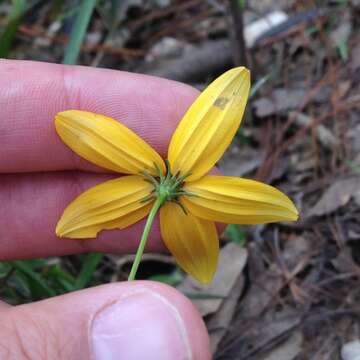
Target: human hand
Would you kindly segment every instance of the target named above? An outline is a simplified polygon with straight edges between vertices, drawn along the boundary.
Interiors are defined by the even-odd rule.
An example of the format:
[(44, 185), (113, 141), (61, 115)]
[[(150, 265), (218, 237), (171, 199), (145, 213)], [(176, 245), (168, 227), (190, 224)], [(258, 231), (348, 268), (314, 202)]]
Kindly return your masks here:
[[(81, 253), (94, 251), (123, 253), (136, 251), (145, 221), (125, 229), (102, 232), (97, 239), (83, 241), (56, 238), (55, 226), (63, 210), (72, 199), (86, 189), (113, 176), (79, 157), (63, 144), (56, 134), (53, 119), (57, 112), (69, 109), (79, 109), (103, 114), (120, 120), (143, 138), (164, 156), (172, 133), (186, 109), (195, 98), (197, 92), (188, 86), (170, 81), (116, 71), (30, 62), (0, 60), (0, 178), (0, 260), (8, 260)], [(0, 302), (0, 358), (93, 359), (210, 359), (208, 336), (201, 318), (190, 302), (174, 289), (154, 282), (137, 281), (102, 286), (31, 304), (14, 307)], [(148, 241), (148, 250), (157, 251), (164, 249), (156, 224)]]

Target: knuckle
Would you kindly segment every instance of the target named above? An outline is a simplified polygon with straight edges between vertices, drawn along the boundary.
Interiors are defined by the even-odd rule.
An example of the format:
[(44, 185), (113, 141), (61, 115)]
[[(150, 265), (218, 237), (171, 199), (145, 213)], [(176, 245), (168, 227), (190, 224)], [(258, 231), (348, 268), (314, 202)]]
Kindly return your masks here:
[(61, 72), (62, 88), (65, 106), (68, 108), (81, 108), (83, 102), (82, 91), (81, 87), (77, 83), (75, 80), (76, 78), (76, 71), (74, 67), (63, 66), (59, 68)]

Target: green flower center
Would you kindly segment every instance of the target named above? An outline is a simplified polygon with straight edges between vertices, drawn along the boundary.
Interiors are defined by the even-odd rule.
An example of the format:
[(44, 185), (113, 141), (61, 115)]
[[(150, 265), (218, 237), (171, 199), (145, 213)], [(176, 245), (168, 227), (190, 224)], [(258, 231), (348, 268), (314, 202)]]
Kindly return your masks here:
[(173, 202), (179, 205), (183, 210), (186, 214), (186, 210), (179, 200), (179, 196), (193, 196), (195, 195), (182, 189), (185, 179), (191, 174), (189, 173), (184, 175), (176, 174), (172, 174), (169, 162), (167, 160), (165, 161), (166, 167), (166, 174), (165, 176), (161, 170), (156, 163), (155, 166), (158, 172), (158, 176), (155, 177), (145, 171), (141, 173), (145, 178), (145, 180), (153, 184), (154, 188), (151, 193), (142, 200), (142, 202), (146, 202), (150, 200), (157, 199), (161, 200), (161, 204), (167, 201)]

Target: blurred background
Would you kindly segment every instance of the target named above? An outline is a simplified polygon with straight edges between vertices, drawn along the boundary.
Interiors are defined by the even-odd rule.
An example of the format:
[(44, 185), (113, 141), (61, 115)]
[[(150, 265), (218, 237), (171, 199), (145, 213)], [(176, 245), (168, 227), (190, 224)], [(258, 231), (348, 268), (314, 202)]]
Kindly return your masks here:
[[(185, 82), (201, 89), (219, 74), (236, 65), (246, 65), (252, 72), (251, 98), (240, 130), (219, 166), (225, 174), (261, 180), (278, 187), (294, 200), (301, 214), (299, 222), (245, 227), (230, 224), (223, 235), (219, 269), (213, 284), (201, 286), (183, 274), (168, 254), (146, 254), (140, 268), (137, 278), (158, 280), (175, 286), (193, 301), (203, 315), (210, 333), (214, 359), (339, 359), (350, 360), (349, 353), (360, 355), (360, 343), (355, 341), (360, 335), (360, 221), (360, 154), (360, 0), (122, 0), (56, 0), (52, 1), (32, 0), (0, 1), (0, 57), (102, 67), (149, 74)], [(0, 263), (0, 297), (12, 304), (21, 304), (108, 282), (126, 280), (134, 256), (117, 256), (109, 254), (88, 254), (65, 257)]]

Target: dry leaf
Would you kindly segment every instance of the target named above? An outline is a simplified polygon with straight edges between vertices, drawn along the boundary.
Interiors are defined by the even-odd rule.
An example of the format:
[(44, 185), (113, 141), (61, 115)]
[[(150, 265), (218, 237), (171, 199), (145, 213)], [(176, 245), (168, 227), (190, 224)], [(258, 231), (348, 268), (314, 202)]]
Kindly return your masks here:
[(247, 250), (234, 243), (229, 243), (221, 249), (220, 253), (218, 269), (212, 282), (207, 285), (202, 285), (197, 282), (191, 277), (187, 276), (183, 282), (177, 287), (180, 291), (189, 296), (194, 304), (198, 309), (202, 316), (208, 315), (217, 311), (223, 301), (229, 294), (245, 265), (247, 260)]
[(252, 172), (258, 168), (264, 160), (264, 154), (260, 151), (258, 149), (254, 149), (247, 146), (241, 146), (241, 148), (235, 147), (228, 152), (223, 158), (220, 162), (220, 166), (221, 172), (225, 175), (242, 177)]
[(209, 332), (211, 349), (213, 354), (215, 353), (217, 349), (219, 344), (226, 334), (233, 318), (238, 302), (243, 290), (244, 286), (244, 277), (242, 273), (239, 276), (230, 292), (231, 296), (229, 296), (224, 300), (219, 309), (211, 318), (207, 323), (207, 325)]
[[(331, 149), (335, 146), (339, 146), (339, 142), (338, 140), (324, 125), (320, 124), (316, 126), (316, 130), (315, 131), (317, 138), (321, 144), (322, 145), (326, 148)], [(312, 122), (313, 124), (313, 118), (305, 114), (296, 111), (292, 111), (289, 115), (290, 117), (294, 117), (296, 124), (302, 127), (307, 126), (309, 126)]]
[(351, 198), (356, 192), (360, 190), (360, 185), (359, 178), (354, 177), (352, 178), (342, 179), (335, 182), (326, 190), (320, 199), (315, 205), (308, 213), (308, 217), (315, 216), (322, 216), (333, 212), (339, 208), (347, 204)]
[(275, 89), (269, 97), (263, 97), (257, 100), (253, 103), (256, 109), (256, 115), (259, 117), (266, 117), (273, 114), (297, 108), (303, 101), (306, 95), (306, 91), (303, 89)]
[(297, 357), (302, 349), (303, 337), (300, 331), (293, 333), (287, 341), (281, 344), (270, 351), (262, 360), (291, 360)]

